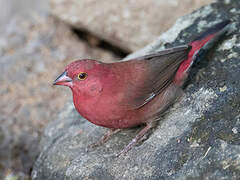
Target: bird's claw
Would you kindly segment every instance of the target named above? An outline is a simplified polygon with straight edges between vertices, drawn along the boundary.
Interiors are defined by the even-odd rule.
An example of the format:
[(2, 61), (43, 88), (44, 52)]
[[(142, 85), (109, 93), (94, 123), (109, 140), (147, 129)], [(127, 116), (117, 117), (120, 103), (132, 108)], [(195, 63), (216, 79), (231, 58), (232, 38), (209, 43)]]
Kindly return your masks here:
[(138, 143), (144, 136), (153, 126), (153, 124), (155, 123), (151, 122), (147, 124), (137, 135), (133, 140), (132, 138), (132, 141), (120, 152), (116, 155), (118, 157), (123, 154), (125, 155), (128, 151), (132, 149), (132, 147)]
[(132, 149), (133, 146), (138, 142), (137, 138), (134, 138), (125, 148), (116, 155), (118, 157), (123, 154), (124, 155), (126, 155), (127, 152)]
[(91, 144), (87, 146), (87, 152), (89, 152), (89, 149), (92, 149), (102, 145), (108, 141), (111, 136), (119, 132), (121, 129), (110, 129), (101, 139), (96, 142)]

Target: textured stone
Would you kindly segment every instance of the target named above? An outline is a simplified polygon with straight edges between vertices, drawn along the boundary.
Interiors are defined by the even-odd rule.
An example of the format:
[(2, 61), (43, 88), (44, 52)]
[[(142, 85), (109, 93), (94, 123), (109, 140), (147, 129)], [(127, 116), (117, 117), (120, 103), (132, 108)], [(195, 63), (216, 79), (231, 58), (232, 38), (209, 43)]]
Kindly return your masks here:
[(212, 0), (156, 0), (113, 0), (106, 0), (102, 1), (96, 0), (51, 0), (51, 12), (56, 16), (77, 28), (84, 29), (106, 40), (119, 47), (128, 51), (134, 51), (143, 47), (154, 40), (163, 32), (173, 25), (176, 19), (184, 14), (189, 13), (193, 10), (214, 1)]
[[(67, 64), (73, 59), (86, 57), (106, 59), (110, 59), (115, 58), (110, 53), (94, 47), (90, 47), (86, 42), (81, 42), (71, 31), (68, 26), (51, 17), (47, 16), (48, 12), (43, 13), (46, 1), (36, 1), (35, 3), (30, 0), (14, 0), (8, 1), (0, 0), (0, 13), (4, 15), (0, 17), (0, 73), (0, 149), (0, 179), (5, 179), (2, 174), (13, 174), (17, 175), (19, 179), (30, 174), (34, 161), (39, 153), (38, 145), (41, 133), (46, 124), (54, 118), (63, 107), (66, 101), (71, 99), (70, 92), (66, 89), (62, 88), (60, 89), (52, 87), (52, 82), (64, 67)], [(9, 10), (4, 13), (4, 7)]]
[(222, 1), (200, 9), (189, 15), (180, 18), (172, 28), (161, 36), (153, 43), (131, 56), (136, 56), (161, 49), (162, 45), (171, 46), (187, 42), (200, 32), (226, 18), (231, 18), (235, 23), (235, 31), (218, 45), (198, 64), (193, 68), (191, 77), (188, 84), (184, 90), (185, 94), (181, 100), (169, 109), (147, 140), (135, 147), (124, 156), (114, 157), (137, 133), (138, 128), (124, 130), (113, 136), (106, 144), (86, 152), (86, 146), (96, 141), (106, 132), (105, 128), (95, 126), (82, 118), (75, 110), (71, 102), (66, 106), (57, 119), (50, 123), (44, 132), (42, 140), (42, 151), (35, 164), (32, 174), (32, 180), (46, 179), (162, 179), (239, 179), (240, 175), (240, 132), (240, 63), (239, 55), (240, 51), (239, 14), (240, 4), (239, 0)]

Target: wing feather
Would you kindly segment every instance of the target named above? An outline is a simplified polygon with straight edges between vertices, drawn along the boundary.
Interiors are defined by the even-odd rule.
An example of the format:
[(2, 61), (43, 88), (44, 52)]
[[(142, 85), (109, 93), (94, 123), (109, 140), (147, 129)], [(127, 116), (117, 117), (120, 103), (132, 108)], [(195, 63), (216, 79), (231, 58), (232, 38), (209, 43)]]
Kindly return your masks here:
[(183, 61), (187, 59), (188, 53), (192, 46), (184, 45), (186, 46), (181, 46), (161, 51), (144, 56), (133, 59), (122, 63), (123, 66), (127, 67), (123, 69), (130, 69), (134, 77), (130, 78), (134, 80), (132, 82), (124, 81), (127, 82), (125, 92), (123, 97), (119, 103), (129, 108), (134, 109), (140, 108), (149, 102), (155, 97), (161, 93), (172, 83), (178, 68)]

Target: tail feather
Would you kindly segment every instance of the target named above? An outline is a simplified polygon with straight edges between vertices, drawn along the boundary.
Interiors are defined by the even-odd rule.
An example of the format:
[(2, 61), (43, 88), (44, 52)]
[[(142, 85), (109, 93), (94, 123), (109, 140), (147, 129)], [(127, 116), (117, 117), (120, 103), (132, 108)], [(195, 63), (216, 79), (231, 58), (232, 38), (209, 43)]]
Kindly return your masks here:
[(197, 41), (201, 40), (205, 38), (209, 35), (214, 34), (218, 32), (223, 29), (229, 24), (232, 22), (230, 20), (226, 20), (224, 21), (223, 21), (217, 24), (210, 28), (206, 31), (202, 33), (195, 39), (192, 41)]
[(228, 32), (231, 27), (229, 24), (232, 22), (230, 20), (226, 20), (222, 22), (217, 24), (203, 33), (191, 43), (190, 44), (192, 47), (192, 53), (193, 51), (192, 58), (192, 62), (198, 62), (206, 53), (210, 49)]
[(230, 25), (231, 21), (230, 20), (226, 20), (222, 22), (221, 22), (210, 28), (206, 31), (204, 32), (193, 41), (189, 44), (192, 48), (189, 52), (188, 57), (187, 59), (183, 61), (178, 69), (174, 80), (180, 84), (183, 83), (186, 78), (190, 68), (193, 64), (193, 63), (198, 61), (202, 59), (202, 58), (210, 48), (212, 48), (229, 30), (230, 32), (231, 27)]

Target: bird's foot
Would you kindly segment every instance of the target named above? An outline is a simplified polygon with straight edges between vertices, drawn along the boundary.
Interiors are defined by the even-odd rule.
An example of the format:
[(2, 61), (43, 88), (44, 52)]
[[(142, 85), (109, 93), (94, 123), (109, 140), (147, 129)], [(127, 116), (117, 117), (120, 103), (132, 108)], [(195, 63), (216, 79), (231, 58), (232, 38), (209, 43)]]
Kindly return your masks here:
[(111, 136), (119, 132), (121, 129), (111, 129), (107, 131), (107, 132), (101, 139), (94, 143), (89, 145), (88, 148), (95, 148), (102, 145), (108, 141)]
[(149, 130), (153, 127), (153, 123), (151, 121), (150, 123), (146, 123), (148, 124), (138, 133), (134, 139), (132, 139), (132, 141), (120, 152), (116, 155), (118, 157), (123, 154), (125, 155), (128, 151), (132, 149), (132, 147), (138, 143)]

